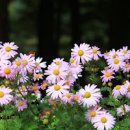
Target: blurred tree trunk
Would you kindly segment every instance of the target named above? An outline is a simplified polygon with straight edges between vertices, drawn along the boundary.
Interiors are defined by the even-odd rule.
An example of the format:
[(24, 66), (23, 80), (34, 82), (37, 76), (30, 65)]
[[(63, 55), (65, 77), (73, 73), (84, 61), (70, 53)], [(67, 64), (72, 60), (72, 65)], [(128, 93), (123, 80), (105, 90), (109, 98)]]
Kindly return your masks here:
[(109, 49), (114, 48), (118, 49), (119, 48), (125, 45), (129, 45), (128, 44), (129, 35), (128, 37), (129, 31), (129, 13), (130, 1), (128, 0), (123, 0), (125, 1), (121, 0), (111, 0), (110, 7), (110, 33), (109, 31), (110, 35)]
[(8, 13), (8, 8), (9, 0), (0, 0), (0, 41), (5, 42), (9, 40), (9, 28)]
[(80, 4), (79, 0), (70, 0), (70, 4), (71, 14), (71, 31), (72, 41), (72, 45), (75, 43), (79, 44), (81, 42), (80, 39), (81, 39), (80, 34), (81, 36), (80, 27)]
[(57, 43), (54, 42), (54, 0), (41, 0), (39, 6), (39, 10), (38, 27), (38, 37), (39, 39), (38, 48), (40, 56), (42, 56), (45, 62), (46, 61), (50, 63), (52, 60), (53, 59), (57, 57)]

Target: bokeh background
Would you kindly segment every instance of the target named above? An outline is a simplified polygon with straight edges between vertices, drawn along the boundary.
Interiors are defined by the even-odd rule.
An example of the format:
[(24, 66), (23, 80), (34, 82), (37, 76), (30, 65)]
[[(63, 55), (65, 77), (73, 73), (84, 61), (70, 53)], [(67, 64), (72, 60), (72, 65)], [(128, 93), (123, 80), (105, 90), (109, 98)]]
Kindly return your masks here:
[(128, 45), (129, 47), (130, 39), (130, 0), (0, 0), (0, 41), (4, 42), (13, 41), (20, 47), (20, 51), (24, 53), (28, 53), (30, 51), (35, 51), (37, 55), (39, 55), (43, 57), (45, 61), (50, 62), (54, 58), (59, 57), (63, 57), (67, 60), (69, 58), (71, 49), (75, 43), (79, 44), (83, 42), (89, 43), (91, 45), (95, 45), (101, 48), (103, 51), (115, 48), (117, 49), (123, 46)]

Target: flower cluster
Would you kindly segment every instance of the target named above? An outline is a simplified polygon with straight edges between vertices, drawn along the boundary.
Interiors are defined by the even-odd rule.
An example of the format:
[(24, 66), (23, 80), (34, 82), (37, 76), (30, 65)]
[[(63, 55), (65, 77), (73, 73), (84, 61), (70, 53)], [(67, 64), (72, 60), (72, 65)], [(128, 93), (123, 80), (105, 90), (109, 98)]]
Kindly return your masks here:
[[(32, 82), (38, 81), (42, 79), (43, 79), (43, 74), (42, 69), (46, 67), (46, 63), (44, 62), (42, 62), (42, 58), (39, 57), (35, 59), (34, 54), (28, 54), (28, 55), (20, 53), (19, 55), (18, 52), (18, 46), (12, 42), (10, 43), (5, 43), (0, 45), (0, 76), (2, 80), (1, 79), (0, 96), (0, 105), (7, 105), (10, 101), (14, 102), (19, 111), (23, 111), (23, 109), (27, 108), (27, 103), (26, 96), (28, 93), (28, 91), (27, 90), (35, 92), (37, 90), (42, 86), (42, 84), (37, 86), (38, 85), (32, 84), (29, 86), (27, 83), (29, 79)], [(13, 86), (13, 88), (10, 87)], [(25, 85), (26, 84), (28, 85)]]
[[(47, 104), (52, 104), (56, 102), (60, 104), (64, 104), (73, 106), (76, 104), (80, 106), (86, 110), (85, 114), (85, 118), (92, 126), (98, 130), (110, 130), (115, 127), (116, 122), (120, 121), (122, 116), (129, 116), (130, 108), (130, 80), (129, 82), (130, 74), (129, 76), (130, 68), (130, 51), (128, 47), (124, 47), (118, 50), (113, 49), (104, 53), (102, 53), (98, 47), (94, 46), (91, 47), (89, 44), (83, 43), (79, 45), (75, 44), (73, 49), (71, 49), (71, 56), (69, 62), (68, 62), (61, 58), (54, 59), (50, 65), (46, 66), (46, 62), (43, 62), (41, 57), (36, 58), (34, 53), (26, 54), (18, 53), (18, 46), (12, 42), (10, 43), (1, 43), (0, 48), (0, 87), (0, 106), (14, 104), (19, 112), (29, 108), (33, 103), (39, 110), (40, 108), (43, 114), (36, 113), (37, 116), (40, 115), (40, 119), (44, 115), (45, 118), (45, 112), (41, 109), (45, 108), (42, 106), (46, 101), (47, 98)], [(84, 85), (80, 84), (82, 76), (82, 72), (88, 70), (85, 68), (91, 68), (92, 66), (96, 66), (98, 62), (103, 62), (104, 65), (101, 69), (99, 65), (98, 68), (95, 72), (90, 74), (90, 77), (96, 75), (99, 79), (96, 84), (94, 83), (90, 83), (86, 80)], [(48, 124), (48, 119), (44, 119)], [(34, 113), (31, 108), (32, 113)], [(89, 67), (88, 62), (90, 65)]]

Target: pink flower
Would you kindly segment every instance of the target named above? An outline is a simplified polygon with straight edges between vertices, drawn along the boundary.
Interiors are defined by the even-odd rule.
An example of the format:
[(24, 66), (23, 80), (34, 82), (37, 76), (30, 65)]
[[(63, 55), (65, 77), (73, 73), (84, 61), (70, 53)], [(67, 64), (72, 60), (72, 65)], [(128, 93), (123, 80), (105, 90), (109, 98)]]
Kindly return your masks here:
[(30, 89), (30, 90), (36, 93), (39, 93), (40, 86), (39, 85), (35, 83), (36, 84), (34, 84), (28, 88)]
[(21, 72), (24, 66), (23, 67), (23, 63), (21, 59), (22, 58), (17, 57), (13, 62), (13, 65), (12, 65), (14, 69), (20, 73), (23, 73)]
[(113, 74), (116, 74), (112, 71), (114, 70), (108, 69), (101, 71), (103, 74), (103, 76), (101, 76), (102, 81), (105, 82), (112, 81), (110, 80), (114, 78)]
[(54, 64), (60, 67), (61, 67), (65, 66), (63, 67), (68, 68), (68, 63), (64, 61), (64, 59), (57, 58), (53, 60), (52, 64)]
[(95, 117), (104, 113), (105, 112), (101, 110), (101, 107), (98, 108), (97, 104), (96, 106), (92, 107), (89, 109), (88, 110), (85, 115), (85, 118), (89, 121), (94, 122), (92, 121), (96, 118)]
[(124, 59), (130, 59), (130, 50), (128, 50), (128, 46), (126, 46), (121, 49), (120, 50), (120, 51), (124, 57)]
[(93, 46), (91, 50), (92, 59), (96, 60), (100, 59), (98, 58), (103, 56), (102, 55), (101, 52), (100, 52), (98, 47), (94, 46)]
[(82, 102), (83, 97), (82, 96), (79, 92), (75, 92), (77, 93), (72, 95), (73, 97), (73, 101), (78, 103), (81, 104)]
[(50, 97), (55, 99), (56, 98), (62, 98), (62, 95), (66, 92), (68, 91), (69, 87), (69, 86), (64, 84), (66, 83), (62, 80), (56, 84), (53, 85), (48, 87), (48, 89), (46, 91), (47, 95), (50, 96), (52, 96)]
[(81, 76), (80, 73), (81, 73), (83, 68), (82, 65), (78, 64), (76, 62), (72, 64), (70, 64), (70, 72), (72, 76), (76, 79), (79, 77), (77, 76)]
[(125, 104), (117, 108), (117, 114), (121, 115), (120, 116), (124, 115), (128, 112), (130, 112), (130, 106), (129, 106)]
[[(124, 58), (121, 52), (120, 52), (120, 50), (118, 50), (116, 51), (115, 49), (113, 49), (109, 51), (109, 55), (107, 59), (115, 59), (115, 58), (121, 58), (121, 59)], [(125, 60), (123, 59), (123, 60)]]
[(23, 65), (23, 68), (21, 72), (24, 76), (25, 75), (29, 72), (29, 73), (33, 73), (33, 72), (35, 65), (35, 61), (34, 56), (33, 58), (31, 54), (29, 55), (24, 54), (20, 53), (20, 57)]
[(127, 88), (125, 86), (121, 85), (116, 85), (113, 90), (112, 93), (114, 96), (114, 97), (118, 98), (117, 97), (121, 95), (125, 95), (127, 92)]
[(2, 45), (0, 45), (0, 50), (4, 53), (11, 58), (12, 57), (13, 57), (17, 54), (16, 50), (18, 49), (18, 46), (15, 45), (14, 42), (9, 42), (11, 43), (5, 43)]
[(43, 90), (47, 89), (48, 85), (48, 82), (45, 80), (44, 80), (41, 85), (40, 88)]
[(97, 104), (100, 100), (100, 99), (102, 96), (100, 90), (101, 89), (98, 89), (96, 85), (92, 84), (93, 85), (88, 84), (88, 86), (87, 84), (83, 90), (83, 88), (79, 90), (79, 93), (82, 95), (83, 99), (82, 100), (83, 106), (85, 106), (89, 107), (97, 105)]
[(122, 68), (123, 73), (127, 73), (130, 72), (130, 63), (125, 62), (124, 66), (122, 66), (122, 67), (121, 70)]
[(22, 100), (16, 100), (16, 102), (15, 103), (18, 110), (19, 111), (23, 111), (26, 107), (27, 109), (27, 101), (24, 99), (20, 99)]
[(9, 58), (10, 58), (6, 53), (2, 52), (1, 51), (0, 49), (0, 66), (3, 64), (10, 64)]
[(53, 83), (54, 84), (60, 81), (61, 80), (65, 79), (67, 74), (68, 68), (64, 67), (65, 66), (60, 66), (60, 67), (54, 64), (52, 64), (48, 66), (48, 70), (45, 70), (45, 71), (44, 75), (48, 75), (47, 76), (46, 80), (50, 83)]
[(73, 99), (72, 93), (70, 93), (66, 91), (62, 96), (61, 100), (65, 103), (72, 103), (72, 99)]
[(87, 60), (88, 61), (92, 59), (91, 50), (91, 46), (90, 48), (89, 44), (83, 43), (82, 44), (81, 43), (79, 47), (77, 44), (75, 44), (73, 49), (70, 50), (72, 50), (71, 54), (71, 58), (72, 57), (76, 60), (79, 65), (80, 61), (82, 64), (85, 64)]
[(43, 74), (39, 73), (35, 73), (34, 71), (33, 78), (34, 81), (40, 81), (38, 80), (43, 79)]
[(10, 65), (12, 64), (7, 64), (9, 65), (2, 65), (0, 69), (0, 76), (3, 77), (10, 78), (14, 78), (15, 77), (15, 73), (14, 68)]
[(13, 91), (9, 88), (1, 87), (0, 88), (0, 105), (2, 106), (3, 105), (7, 105), (11, 100), (12, 102), (13, 97), (10, 93)]
[(109, 130), (113, 128), (115, 123), (115, 119), (112, 115), (107, 112), (96, 116), (93, 122), (94, 129), (95, 128), (97, 128), (97, 130), (103, 130), (106, 129), (104, 130)]
[(130, 82), (128, 81), (127, 80), (123, 86), (123, 88), (126, 88), (127, 90), (126, 97), (130, 98)]
[(118, 58), (114, 58), (107, 60), (108, 66), (110, 68), (114, 71), (116, 72), (120, 69), (124, 67), (125, 63), (123, 58), (122, 58), (116, 57)]

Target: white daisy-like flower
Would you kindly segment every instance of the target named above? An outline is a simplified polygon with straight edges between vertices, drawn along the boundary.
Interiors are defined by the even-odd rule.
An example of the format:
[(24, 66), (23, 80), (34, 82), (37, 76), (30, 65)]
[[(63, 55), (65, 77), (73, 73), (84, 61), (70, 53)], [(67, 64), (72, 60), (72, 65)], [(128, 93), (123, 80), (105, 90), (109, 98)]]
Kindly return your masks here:
[(103, 54), (101, 55), (105, 58), (103, 59), (107, 59), (106, 60), (110, 58), (110, 52), (108, 52), (110, 51), (106, 52)]
[(96, 130), (111, 130), (113, 128), (115, 123), (115, 119), (112, 115), (107, 112), (100, 115), (97, 115), (94, 120), (93, 122), (93, 126), (96, 128), (98, 129)]
[(124, 67), (125, 64), (124, 59), (120, 58), (114, 58), (107, 60), (108, 66), (110, 68), (116, 72), (120, 69)]
[(108, 59), (123, 58), (123, 56), (121, 52), (119, 51), (121, 50), (117, 50), (113, 49), (109, 51), (109, 55)]
[(100, 71), (104, 74), (101, 76), (102, 81), (105, 82), (111, 81), (114, 77), (113, 75), (115, 74), (113, 70), (109, 69), (104, 69), (106, 70)]
[(126, 73), (130, 72), (130, 63), (125, 63), (123, 67), (121, 68), (124, 74), (125, 73), (128, 72)]
[(121, 116), (127, 114), (125, 113), (130, 112), (130, 106), (129, 106), (125, 104), (117, 108), (117, 114)]
[(13, 66), (11, 64), (5, 65), (3, 64), (1, 67), (0, 72), (0, 76), (3, 77), (10, 78), (14, 78), (15, 76), (15, 72)]
[(117, 97), (121, 95), (125, 95), (127, 92), (127, 88), (123, 85), (116, 85), (113, 90), (112, 93), (114, 96), (115, 97)]
[(26, 107), (27, 109), (27, 100), (23, 99), (21, 100), (16, 100), (16, 102), (15, 103), (18, 110), (19, 111), (23, 111)]
[(91, 50), (92, 57), (94, 60), (98, 60), (100, 56), (101, 58), (102, 56), (102, 55), (99, 48), (95, 46), (93, 46)]
[(130, 82), (128, 81), (127, 80), (123, 86), (123, 88), (126, 88), (127, 90), (126, 97), (130, 98)]
[(121, 49), (120, 50), (120, 51), (124, 57), (124, 59), (130, 59), (130, 50), (128, 50), (128, 46), (126, 46)]
[(68, 63), (64, 61), (63, 57), (62, 59), (58, 58), (57, 58), (53, 60), (52, 64), (54, 64), (60, 67), (64, 66), (64, 67), (68, 68)]
[(85, 115), (85, 118), (89, 121), (93, 122), (94, 118), (98, 115), (103, 113), (104, 111), (101, 110), (101, 107), (98, 108), (97, 104), (96, 106), (92, 107), (89, 109), (88, 110)]
[(64, 102), (62, 103), (72, 103), (73, 96), (72, 93), (71, 93), (68, 91), (67, 91), (62, 95), (64, 96), (60, 99)]
[(0, 66), (3, 64), (10, 64), (10, 60), (9, 62), (10, 57), (7, 55), (6, 54), (6, 53), (0, 51)]
[(9, 43), (5, 43), (2, 45), (0, 45), (0, 50), (5, 53), (6, 53), (6, 55), (10, 57), (10, 58), (15, 56), (17, 54), (16, 50), (18, 49), (18, 46), (13, 43), (15, 42), (11, 42)]
[(84, 89), (80, 89), (79, 92), (82, 96), (83, 97), (82, 101), (83, 105), (89, 107), (97, 105), (97, 104), (100, 100), (100, 99), (102, 96), (100, 91), (101, 90), (97, 88), (97, 85), (91, 84), (93, 85), (87, 84), (89, 85), (86, 85)]
[(26, 75), (28, 72), (31, 73), (33, 72), (35, 65), (35, 60), (33, 56), (31, 54), (29, 55), (24, 54), (20, 53), (20, 57), (23, 65), (23, 68), (21, 72), (23, 75)]
[(48, 88), (46, 91), (47, 95), (50, 96), (52, 96), (50, 97), (55, 99), (56, 98), (62, 98), (63, 94), (69, 91), (68, 90), (70, 87), (67, 85), (65, 85), (65, 82), (63, 80), (61, 81), (56, 84), (49, 87)]
[(1, 106), (4, 105), (8, 104), (11, 100), (12, 102), (13, 97), (10, 93), (13, 91), (9, 88), (1, 87), (0, 88), (0, 104)]
[(35, 71), (39, 71), (37, 70), (42, 71), (42, 68), (46, 68), (46, 62), (42, 62), (43, 58), (38, 57), (35, 61)]
[(73, 76), (76, 80), (81, 72), (82, 72), (83, 66), (79, 64), (74, 63), (70, 65), (70, 72)]
[(54, 64), (52, 64), (48, 66), (48, 70), (45, 70), (45, 71), (44, 75), (48, 75), (47, 76), (46, 80), (50, 83), (53, 83), (54, 84), (60, 81), (60, 80), (64, 80), (65, 79), (68, 72), (68, 68), (67, 68), (63, 66), (60, 67)]
[(87, 60), (88, 61), (92, 59), (91, 50), (91, 46), (90, 48), (89, 44), (83, 43), (82, 44), (81, 43), (79, 47), (76, 43), (73, 49), (70, 50), (72, 50), (71, 54), (71, 58), (72, 56), (78, 63), (79, 64), (81, 60), (82, 64), (85, 64)]
[(40, 81), (38, 80), (43, 79), (43, 74), (39, 73), (35, 73), (34, 71), (33, 78), (34, 81)]

